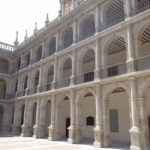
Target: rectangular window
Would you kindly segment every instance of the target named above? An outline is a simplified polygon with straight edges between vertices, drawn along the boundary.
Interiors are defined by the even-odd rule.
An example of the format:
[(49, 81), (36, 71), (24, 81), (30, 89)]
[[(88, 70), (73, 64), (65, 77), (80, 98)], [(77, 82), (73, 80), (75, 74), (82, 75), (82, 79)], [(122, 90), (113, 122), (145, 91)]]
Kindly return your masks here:
[(118, 75), (119, 73), (118, 66), (113, 66), (115, 67), (108, 68), (108, 75), (109, 77)]
[(119, 132), (119, 117), (118, 110), (114, 109), (111, 109), (109, 113), (110, 119), (110, 131), (113, 132)]

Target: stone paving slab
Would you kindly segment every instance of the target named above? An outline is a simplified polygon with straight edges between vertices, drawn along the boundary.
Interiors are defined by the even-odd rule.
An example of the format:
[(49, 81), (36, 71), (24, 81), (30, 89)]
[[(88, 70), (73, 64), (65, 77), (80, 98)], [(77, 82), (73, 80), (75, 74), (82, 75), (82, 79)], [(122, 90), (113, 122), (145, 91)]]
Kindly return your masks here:
[(66, 142), (53, 142), (49, 141), (46, 139), (38, 139), (30, 138), (14, 137), (10, 137), (4, 138), (0, 138), (0, 150), (128, 150), (126, 149), (115, 149), (108, 148), (110, 149), (105, 149), (95, 148), (94, 146), (90, 145), (83, 145), (73, 144), (69, 144)]

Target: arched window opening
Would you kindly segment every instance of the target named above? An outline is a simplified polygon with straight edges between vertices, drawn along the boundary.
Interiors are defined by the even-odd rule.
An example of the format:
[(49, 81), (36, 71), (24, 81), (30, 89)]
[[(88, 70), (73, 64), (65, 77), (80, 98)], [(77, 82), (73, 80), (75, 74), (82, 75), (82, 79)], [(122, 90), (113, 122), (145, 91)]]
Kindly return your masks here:
[(25, 109), (25, 105), (23, 105), (21, 109), (21, 125), (25, 124), (24, 123), (24, 115)]
[(28, 80), (28, 76), (26, 76), (24, 80), (24, 90), (28, 89), (27, 88)]
[(0, 99), (5, 99), (6, 97), (6, 81), (1, 79), (0, 80)]
[(95, 121), (94, 117), (89, 116), (89, 117), (86, 118), (86, 125), (89, 126), (94, 126), (95, 125)]
[(34, 84), (34, 92), (37, 92), (37, 90), (39, 83), (39, 71), (37, 71), (35, 75)]
[(94, 50), (88, 50), (84, 56), (83, 59), (82, 70), (84, 74), (84, 82), (94, 81), (92, 80), (94, 80), (94, 76), (95, 64), (95, 57)]
[(18, 57), (17, 62), (17, 69), (18, 71), (21, 67), (21, 57)]
[(33, 127), (36, 123), (36, 115), (37, 107), (37, 103), (34, 103), (33, 106), (33, 120), (32, 118), (33, 122)]
[(126, 63), (127, 55), (126, 48), (126, 44), (124, 40), (124, 38), (120, 37), (119, 37), (115, 39), (108, 45), (107, 52), (107, 57), (106, 61), (107, 67), (107, 75), (109, 76), (113, 76), (121, 74), (126, 73)]
[(105, 7), (107, 7), (106, 10), (105, 19), (106, 23), (105, 24), (105, 28), (109, 27), (110, 26), (114, 25), (124, 20), (125, 19), (124, 8), (123, 0), (113, 0)]
[(149, 69), (150, 63), (149, 59), (150, 57), (150, 49), (149, 51), (150, 43), (150, 26), (146, 27), (138, 37), (138, 56), (139, 58), (136, 64), (136, 69), (139, 70)]
[(49, 55), (51, 55), (55, 53), (56, 51), (56, 37), (53, 37), (49, 42)]
[(73, 31), (72, 27), (69, 27), (68, 29), (64, 31), (63, 38), (63, 48), (66, 48), (70, 46), (71, 44), (72, 46), (73, 40)]
[(36, 61), (40, 61), (42, 57), (42, 46), (39, 46), (39, 47), (36, 52)]
[(135, 3), (136, 4), (135, 13), (139, 13), (144, 11), (150, 8), (150, 0), (136, 0)]
[(9, 69), (9, 63), (6, 59), (0, 58), (0, 73), (8, 73)]
[(94, 15), (91, 15), (86, 18), (80, 23), (80, 27), (78, 28), (80, 28), (79, 39), (82, 40), (91, 36), (95, 33), (95, 22)]
[(3, 118), (4, 110), (3, 106), (0, 106), (0, 125), (4, 124), (3, 123)]
[(48, 70), (47, 83), (47, 90), (50, 90), (51, 88), (51, 83), (53, 82), (54, 76), (54, 66), (50, 66), (49, 70)]
[(30, 53), (28, 53), (25, 57), (26, 62), (26, 66), (28, 66), (30, 63)]

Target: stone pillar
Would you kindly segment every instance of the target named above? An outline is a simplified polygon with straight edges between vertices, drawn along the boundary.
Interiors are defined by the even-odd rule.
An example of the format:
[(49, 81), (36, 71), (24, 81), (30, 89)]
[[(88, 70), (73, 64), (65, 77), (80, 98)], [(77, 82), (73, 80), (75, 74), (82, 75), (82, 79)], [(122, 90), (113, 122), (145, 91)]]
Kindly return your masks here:
[(43, 77), (44, 79), (43, 75), (44, 77), (44, 72), (43, 68), (44, 67), (40, 68), (39, 79), (39, 84), (37, 88), (37, 91), (40, 92), (41, 92), (41, 91), (43, 87)]
[(95, 80), (99, 80), (100, 78), (100, 59), (101, 61), (100, 54), (100, 49), (101, 51), (100, 47), (100, 43), (99, 39), (96, 39), (96, 44), (95, 57)]
[(132, 25), (129, 25), (127, 28), (127, 71), (129, 72), (133, 72), (135, 70), (134, 65), (134, 52), (135, 54), (134, 49), (134, 43), (133, 32)]
[(56, 35), (56, 52), (60, 51), (59, 50), (59, 31)]
[(95, 27), (96, 35), (99, 31), (100, 25), (100, 12), (99, 5), (98, 5), (95, 10)]
[(124, 0), (124, 10), (126, 19), (128, 19), (128, 16), (129, 18), (132, 14), (131, 7), (131, 0)]
[(103, 134), (102, 119), (102, 113), (103, 115), (102, 110), (102, 101), (101, 90), (100, 85), (96, 85), (96, 104), (95, 102), (96, 108), (96, 119), (95, 134), (95, 140), (94, 145), (97, 147), (102, 147), (103, 145)]
[(141, 139), (142, 149), (144, 150), (148, 150), (149, 149), (148, 144), (149, 143), (148, 140), (148, 127), (146, 119), (146, 114), (144, 106), (144, 98), (138, 98), (139, 113), (140, 120), (139, 118), (140, 122), (141, 134)]
[(77, 41), (78, 43), (78, 31), (77, 27), (78, 29), (77, 21), (76, 19), (73, 23), (73, 43), (74, 45)]
[(100, 16), (99, 21), (100, 19), (100, 24), (99, 29), (100, 31), (104, 29), (105, 27), (105, 21), (104, 17), (105, 19), (104, 12), (104, 8), (102, 4), (101, 6), (100, 4), (99, 9), (100, 13), (99, 11)]
[(33, 132), (33, 129), (31, 125), (32, 113), (32, 107), (30, 102), (28, 101), (26, 101), (25, 105), (24, 120), (24, 124), (22, 126), (22, 131), (21, 136), (24, 137), (31, 137)]
[(75, 58), (77, 57), (76, 50), (73, 51), (72, 64), (72, 74), (70, 84), (73, 85), (75, 84), (76, 70), (76, 65), (77, 67), (76, 63), (77, 59)]
[(46, 41), (43, 41), (42, 46), (42, 58), (46, 57), (47, 54)]
[(54, 62), (55, 60), (54, 65), (54, 78), (52, 84), (52, 89), (55, 89), (56, 88), (57, 80), (58, 66), (58, 58), (59, 57), (55, 56), (55, 58)]
[(137, 89), (136, 80), (135, 78), (131, 78), (129, 79), (130, 89), (130, 105), (131, 121), (131, 127), (130, 131), (131, 143), (130, 149), (133, 150), (142, 150), (140, 137), (141, 135), (140, 129), (139, 126), (139, 116), (137, 106)]
[(69, 137), (68, 142), (73, 144), (78, 143), (78, 129), (76, 127), (75, 112), (75, 97), (76, 97), (75, 93), (76, 95), (75, 91), (71, 90), (71, 99), (70, 104), (71, 112), (70, 116), (71, 114), (71, 124), (69, 128)]
[(51, 104), (51, 125), (49, 127), (49, 140), (53, 141), (57, 139), (56, 123), (56, 96), (54, 95), (52, 95)]
[(40, 129), (40, 119), (39, 121), (40, 115), (40, 107), (41, 101), (39, 100), (37, 101), (36, 114), (36, 123), (33, 127), (33, 132), (34, 130), (33, 137), (38, 138), (42, 137), (41, 136), (40, 132), (41, 134)]

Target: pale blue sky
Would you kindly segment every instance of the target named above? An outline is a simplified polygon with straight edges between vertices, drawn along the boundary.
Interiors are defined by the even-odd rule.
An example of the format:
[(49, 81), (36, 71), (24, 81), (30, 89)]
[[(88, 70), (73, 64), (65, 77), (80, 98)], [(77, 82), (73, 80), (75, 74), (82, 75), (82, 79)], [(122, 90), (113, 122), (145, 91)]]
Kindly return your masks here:
[(33, 32), (35, 22), (39, 23), (38, 24), (38, 28), (40, 28), (45, 25), (44, 24), (46, 17), (46, 13), (50, 14), (49, 15), (50, 20), (54, 19), (58, 14), (59, 8), (60, 8), (59, 4), (59, 0), (1, 0), (0, 17), (1, 18), (0, 25), (0, 41), (6, 42), (11, 44), (14, 42), (15, 38), (15, 33), (17, 29), (19, 32), (19, 41), (22, 41), (24, 38), (26, 28), (27, 29), (29, 33), (30, 36)]

